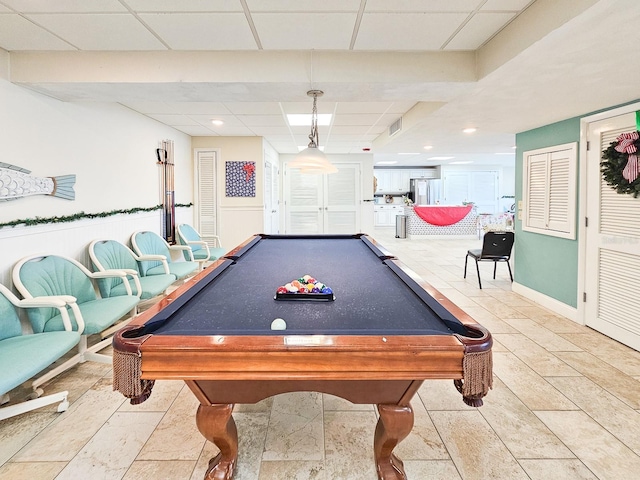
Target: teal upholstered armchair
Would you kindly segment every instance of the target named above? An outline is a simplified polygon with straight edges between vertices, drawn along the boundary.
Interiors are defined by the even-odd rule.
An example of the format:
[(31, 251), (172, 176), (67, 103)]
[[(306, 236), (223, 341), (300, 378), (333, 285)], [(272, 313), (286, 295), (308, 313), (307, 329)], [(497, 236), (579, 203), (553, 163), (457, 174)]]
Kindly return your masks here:
[(142, 276), (140, 270), (140, 262), (154, 259), (138, 255), (121, 243), (115, 240), (94, 240), (88, 247), (90, 257), (95, 271), (106, 272), (111, 270), (124, 271), (128, 278), (124, 280), (120, 277), (101, 278), (97, 280), (100, 291), (101, 297), (109, 297), (132, 294), (136, 295), (142, 300), (149, 300), (165, 292), (177, 279), (175, 275), (162, 272), (152, 275)]
[[(19, 300), (8, 288), (0, 284), (0, 373), (0, 404), (9, 403), (9, 392), (49, 367), (80, 342), (80, 332), (72, 330), (67, 308), (68, 303), (74, 303), (71, 297), (57, 297), (35, 298)], [(58, 411), (65, 411), (68, 406), (67, 396), (69, 392), (64, 391), (41, 397), (43, 392), (38, 386), (66, 369), (65, 363), (53, 369), (33, 382), (34, 392), (29, 396), (29, 400), (0, 408), (0, 420), (59, 402)], [(39, 308), (46, 307), (58, 311), (63, 318), (63, 330), (43, 333), (23, 334), (20, 320), (15, 307), (26, 308)]]
[(131, 244), (135, 252), (140, 256), (147, 258), (140, 262), (140, 270), (143, 276), (154, 275), (160, 273), (170, 273), (181, 279), (194, 274), (198, 268), (198, 264), (190, 256), (188, 261), (173, 261), (171, 255), (173, 250), (190, 252), (190, 247), (183, 245), (169, 245), (164, 239), (154, 232), (148, 231), (140, 231), (134, 233), (131, 237)]
[[(210, 246), (204, 241), (199, 233), (191, 226), (187, 224), (182, 224), (177, 226), (178, 238), (181, 245), (186, 245), (190, 247), (193, 259), (199, 263), (201, 270), (205, 263), (214, 261), (226, 253), (226, 251), (222, 246), (218, 236), (212, 236), (215, 246)], [(190, 260), (189, 253), (185, 250), (184, 255), (186, 260)]]
[[(65, 295), (75, 297), (76, 303), (70, 305), (70, 319), (72, 328), (82, 334), (77, 354), (73, 359), (76, 364), (88, 360), (104, 363), (112, 363), (111, 355), (98, 354), (97, 352), (110, 345), (111, 339), (107, 337), (124, 325), (135, 315), (136, 307), (140, 300), (137, 295), (129, 294), (104, 298), (98, 296), (93, 281), (99, 279), (117, 276), (126, 281), (127, 274), (123, 271), (91, 272), (79, 262), (71, 258), (55, 255), (38, 255), (25, 258), (16, 263), (12, 272), (14, 285), (25, 299), (36, 297)], [(64, 319), (60, 312), (51, 308), (34, 308), (26, 311), (34, 331), (38, 333), (64, 330)], [(99, 335), (103, 340), (89, 347), (87, 339), (93, 335)], [(130, 317), (120, 321), (128, 315)]]

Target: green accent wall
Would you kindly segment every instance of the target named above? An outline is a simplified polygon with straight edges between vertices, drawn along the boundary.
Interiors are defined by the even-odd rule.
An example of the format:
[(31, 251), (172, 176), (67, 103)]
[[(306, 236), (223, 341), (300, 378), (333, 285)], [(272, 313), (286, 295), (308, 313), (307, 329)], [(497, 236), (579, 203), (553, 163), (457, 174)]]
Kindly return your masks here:
[[(578, 251), (578, 238), (571, 240), (546, 235), (523, 231), (521, 221), (516, 221), (515, 252), (514, 274), (516, 282), (577, 309)], [(516, 183), (515, 189), (516, 199), (522, 200), (523, 180), (523, 152), (551, 146), (580, 141), (580, 116), (567, 120), (517, 134), (516, 141), (517, 146), (515, 175)], [(577, 193), (576, 203), (579, 197), (579, 191)]]

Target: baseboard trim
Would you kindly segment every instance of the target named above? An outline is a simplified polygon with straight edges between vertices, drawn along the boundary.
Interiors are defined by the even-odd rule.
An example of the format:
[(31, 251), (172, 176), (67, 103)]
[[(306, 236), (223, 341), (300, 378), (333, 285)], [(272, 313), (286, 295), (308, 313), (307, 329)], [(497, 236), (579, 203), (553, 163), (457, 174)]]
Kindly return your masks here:
[(557, 314), (567, 318), (579, 324), (584, 324), (579, 320), (578, 313), (578, 309), (570, 306), (562, 302), (516, 282), (513, 282), (512, 287), (512, 291), (548, 309)]

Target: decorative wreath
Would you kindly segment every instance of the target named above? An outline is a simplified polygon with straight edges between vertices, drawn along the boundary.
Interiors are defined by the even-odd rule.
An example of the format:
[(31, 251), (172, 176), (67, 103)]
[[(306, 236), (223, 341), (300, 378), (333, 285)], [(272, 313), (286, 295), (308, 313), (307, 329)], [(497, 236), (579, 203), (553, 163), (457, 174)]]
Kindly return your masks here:
[(636, 199), (640, 194), (640, 161), (638, 158), (637, 153), (640, 148), (640, 131), (635, 131), (621, 134), (602, 153), (601, 171), (604, 180), (620, 194), (632, 194)]

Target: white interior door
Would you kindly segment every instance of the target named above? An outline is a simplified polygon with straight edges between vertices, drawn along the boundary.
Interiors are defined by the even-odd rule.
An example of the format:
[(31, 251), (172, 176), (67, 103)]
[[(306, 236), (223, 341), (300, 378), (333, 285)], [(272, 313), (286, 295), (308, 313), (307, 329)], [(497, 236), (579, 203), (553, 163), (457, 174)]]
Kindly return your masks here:
[(631, 113), (589, 123), (588, 130), (589, 149), (587, 153), (587, 209), (588, 225), (586, 229), (585, 302), (585, 324), (635, 349), (640, 351), (640, 316), (637, 309), (638, 299), (637, 285), (640, 267), (640, 199), (627, 194), (619, 194), (603, 180), (600, 170), (601, 154), (619, 134), (636, 130), (634, 113)]
[(360, 166), (356, 164), (343, 164), (338, 167), (339, 169), (337, 173), (325, 175), (324, 187), (325, 191), (324, 200), (324, 216), (323, 220), (325, 233), (346, 234), (354, 233), (360, 231), (360, 189), (355, 187), (360, 185)]
[(204, 241), (212, 246), (216, 246), (213, 236), (217, 234), (217, 212), (218, 204), (217, 197), (216, 178), (217, 152), (213, 151), (197, 150), (195, 156), (195, 184), (197, 197), (195, 200), (195, 227), (199, 232)]
[(264, 233), (271, 234), (275, 234), (279, 233), (279, 202), (278, 197), (279, 193), (278, 168), (274, 161), (269, 157), (267, 152), (265, 152), (264, 177), (264, 202), (265, 206), (264, 215)]
[(354, 233), (360, 231), (360, 207), (361, 203), (360, 168), (359, 164), (336, 164), (338, 172), (330, 175), (302, 174), (299, 169), (285, 168), (285, 223), (286, 233), (312, 234), (335, 233)]
[(301, 234), (315, 234), (324, 233), (323, 219), (324, 211), (324, 198), (323, 179), (324, 175), (318, 175), (302, 174), (299, 169), (287, 169), (285, 177), (286, 179), (286, 216), (285, 223), (286, 233)]

